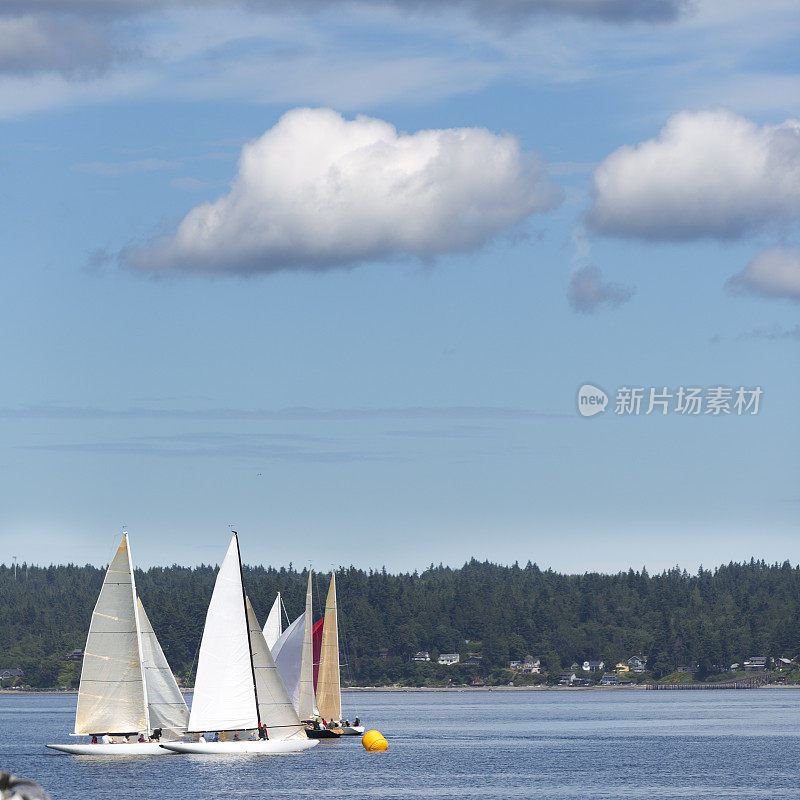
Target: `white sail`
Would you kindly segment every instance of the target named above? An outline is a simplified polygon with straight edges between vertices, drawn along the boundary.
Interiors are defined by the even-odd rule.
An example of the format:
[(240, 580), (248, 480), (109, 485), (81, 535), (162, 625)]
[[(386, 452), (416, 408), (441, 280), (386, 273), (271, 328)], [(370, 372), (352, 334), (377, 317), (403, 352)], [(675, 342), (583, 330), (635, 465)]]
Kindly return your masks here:
[(316, 691), (316, 697), (320, 716), (327, 720), (340, 721), (342, 717), (341, 704), (340, 675), (340, 664), (338, 638), (338, 627), (335, 574), (332, 574), (330, 585), (326, 601), (320, 655), (320, 663)]
[(281, 595), (278, 593), (267, 619), (263, 629), (263, 635), (268, 647), (271, 649), (280, 637), (282, 633), (281, 600)]
[(301, 720), (308, 720), (314, 718), (316, 706), (313, 679), (313, 638), (312, 631), (313, 627), (312, 604), (312, 576), (309, 570), (306, 599), (303, 643), (300, 670), (300, 681), (298, 705), (298, 714)]
[(300, 665), (303, 659), (303, 638), (305, 634), (305, 628), (306, 616), (304, 611), (282, 634), (270, 651), (277, 667), (295, 710), (300, 709)]
[(235, 533), (218, 574), (208, 610), (200, 650), (188, 731), (193, 732), (252, 729), (257, 727), (257, 707), (248, 628), (245, 611), (238, 541)]
[(167, 738), (176, 738), (184, 734), (188, 726), (189, 711), (149, 620), (140, 599), (137, 600), (142, 649), (142, 662), (147, 693), (150, 729), (161, 728)]
[(305, 732), (268, 648), (249, 599), (246, 597), (246, 607), (250, 636), (250, 640), (260, 722), (267, 727), (269, 740), (280, 740), (292, 738), (306, 738)]
[(127, 534), (125, 534), (108, 568), (92, 617), (86, 644), (78, 698), (75, 727), (75, 734), (114, 733), (131, 733), (149, 730), (137, 622), (136, 592)]

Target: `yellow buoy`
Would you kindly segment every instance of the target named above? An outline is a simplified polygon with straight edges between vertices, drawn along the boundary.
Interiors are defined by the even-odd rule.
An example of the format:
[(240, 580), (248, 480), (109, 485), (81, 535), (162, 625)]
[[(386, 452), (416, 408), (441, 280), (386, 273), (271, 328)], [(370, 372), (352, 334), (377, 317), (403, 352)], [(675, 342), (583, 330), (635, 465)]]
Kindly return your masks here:
[(372, 752), (386, 751), (388, 748), (388, 742), (378, 730), (371, 730), (364, 733), (362, 737), (362, 745), (367, 751)]

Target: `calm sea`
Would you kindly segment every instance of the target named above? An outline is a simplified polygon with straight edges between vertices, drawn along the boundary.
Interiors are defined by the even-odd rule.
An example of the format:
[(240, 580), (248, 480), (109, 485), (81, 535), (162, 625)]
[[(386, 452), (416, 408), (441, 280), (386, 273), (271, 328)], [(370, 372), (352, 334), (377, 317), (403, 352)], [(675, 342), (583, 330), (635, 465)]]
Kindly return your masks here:
[(552, 800), (711, 798), (800, 798), (800, 691), (778, 690), (682, 692), (596, 691), (417, 693), (346, 693), (346, 712), (382, 732), (391, 743), (387, 753), (367, 754), (356, 737), (321, 744), (309, 753), (289, 756), (221, 758), (177, 755), (124, 759), (78, 758), (47, 752), (45, 742), (66, 741), (73, 722), (75, 695), (0, 695), (0, 767), (40, 781), (55, 800), (108, 800), (112, 798), (145, 798), (149, 800), (204, 800), (214, 798), (455, 798), (546, 798)]

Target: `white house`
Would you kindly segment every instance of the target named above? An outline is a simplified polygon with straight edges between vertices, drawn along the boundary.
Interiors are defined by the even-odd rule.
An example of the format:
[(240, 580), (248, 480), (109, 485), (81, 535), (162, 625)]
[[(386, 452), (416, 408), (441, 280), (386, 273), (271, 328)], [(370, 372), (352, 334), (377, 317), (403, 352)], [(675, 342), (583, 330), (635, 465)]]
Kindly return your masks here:
[(522, 672), (525, 674), (540, 674), (541, 670), (541, 663), (539, 658), (528, 656), (525, 660), (522, 666)]
[(437, 663), (441, 665), (452, 665), (460, 662), (460, 655), (457, 653), (443, 653), (439, 655)]
[(743, 666), (744, 670), (748, 671), (765, 670), (767, 665), (767, 657), (750, 657), (748, 660), (744, 661)]
[(604, 668), (604, 661), (590, 661), (588, 660), (583, 662), (583, 670), (592, 672), (597, 671), (602, 671)]
[(421, 662), (430, 662), (430, 655), (428, 651), (420, 651), (415, 654), (412, 661)]

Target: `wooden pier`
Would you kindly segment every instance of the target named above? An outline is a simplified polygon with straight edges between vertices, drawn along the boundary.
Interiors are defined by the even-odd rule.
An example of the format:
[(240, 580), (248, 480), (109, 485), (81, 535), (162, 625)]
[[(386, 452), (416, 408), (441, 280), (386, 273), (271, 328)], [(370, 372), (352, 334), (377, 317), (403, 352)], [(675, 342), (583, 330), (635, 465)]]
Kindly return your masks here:
[(650, 683), (646, 684), (646, 689), (651, 690), (700, 690), (723, 689), (753, 689), (758, 688), (768, 683), (770, 674), (766, 672), (752, 675), (727, 681), (707, 683), (698, 682), (672, 683)]

